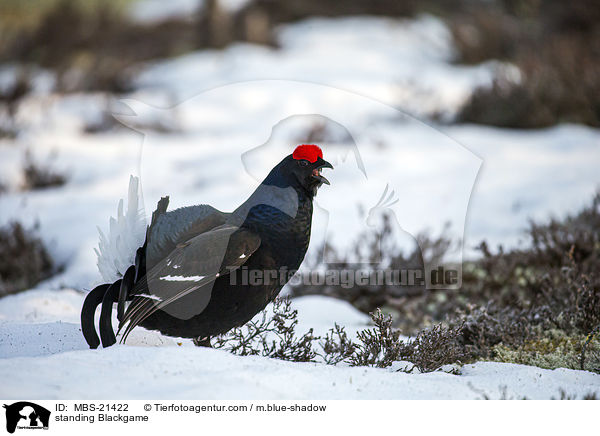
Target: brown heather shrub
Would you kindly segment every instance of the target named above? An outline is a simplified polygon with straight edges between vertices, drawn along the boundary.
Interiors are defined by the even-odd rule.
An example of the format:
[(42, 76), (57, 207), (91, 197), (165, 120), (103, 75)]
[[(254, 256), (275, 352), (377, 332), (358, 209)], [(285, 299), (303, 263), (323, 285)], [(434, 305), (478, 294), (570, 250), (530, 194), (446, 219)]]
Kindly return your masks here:
[(320, 344), (323, 351), (321, 355), (325, 363), (332, 365), (334, 365), (349, 359), (354, 355), (356, 348), (356, 344), (350, 339), (345, 331), (345, 328), (335, 323), (333, 328), (329, 330), (324, 339)]
[(57, 90), (62, 92), (101, 91), (120, 93), (132, 91), (132, 77), (141, 62), (175, 56), (194, 50), (205, 48), (221, 49), (238, 40), (270, 45), (274, 44), (273, 29), (278, 24), (316, 16), (335, 16), (368, 14), (402, 16), (413, 15), (417, 3), (413, 0), (376, 0), (372, 1), (354, 0), (341, 3), (335, 0), (292, 2), (253, 0), (234, 13), (225, 9), (215, 0), (206, 0), (196, 13), (184, 18), (170, 18), (154, 23), (143, 23), (132, 21), (125, 12), (126, 2), (59, 0), (38, 5), (13, 0), (0, 5), (0, 61), (37, 65), (57, 72)]
[[(216, 338), (213, 346), (241, 356), (256, 355), (289, 361), (300, 362), (314, 361), (318, 355), (325, 364), (334, 365), (342, 363), (354, 366), (365, 366), (383, 368), (390, 367), (395, 361), (409, 361), (422, 372), (432, 372), (449, 363), (462, 363), (468, 357), (463, 346), (457, 340), (460, 329), (443, 327), (439, 325), (419, 333), (414, 340), (404, 341), (400, 339), (400, 332), (392, 327), (392, 316), (384, 315), (379, 309), (370, 314), (375, 327), (358, 332), (356, 341), (349, 338), (344, 328), (337, 324), (322, 338), (314, 335), (312, 329), (301, 335), (296, 335), (297, 311), (291, 309), (290, 299), (276, 299), (273, 304), (273, 312), (270, 317), (265, 309), (259, 318)], [(406, 372), (411, 372), (413, 368), (400, 370)]]
[[(420, 270), (424, 276), (423, 266), (425, 261), (429, 263), (438, 262), (451, 246), (451, 241), (444, 235), (434, 238), (429, 237), (424, 233), (417, 236), (414, 249), (407, 253), (395, 247), (392, 222), (389, 216), (384, 215), (376, 232), (366, 232), (359, 234), (348, 252), (354, 256), (337, 251), (332, 246), (327, 245), (320, 251), (324, 253), (330, 266), (340, 270), (359, 271), (365, 271), (365, 265), (377, 265), (380, 258), (385, 259), (391, 269), (409, 269)], [(391, 284), (383, 283), (383, 285), (357, 284), (350, 288), (346, 288), (341, 285), (290, 284), (291, 293), (292, 297), (307, 295), (325, 295), (345, 300), (364, 313), (371, 313), (380, 308), (392, 313), (419, 297), (425, 294), (424, 286), (420, 284), (398, 286)], [(409, 330), (413, 327), (421, 325), (421, 321), (428, 316), (427, 312), (410, 314), (418, 317), (410, 325), (402, 326), (402, 330)], [(319, 259), (305, 259), (307, 267), (315, 270), (314, 274), (320, 274), (317, 269)], [(316, 280), (317, 283), (326, 283), (326, 280)], [(349, 259), (359, 259), (358, 263)]]
[(461, 364), (471, 360), (471, 355), (469, 352), (469, 348), (460, 343), (462, 327), (445, 327), (439, 324), (429, 329), (424, 330), (418, 333), (413, 341), (409, 342), (409, 346), (413, 351), (405, 358), (411, 362), (422, 372), (432, 372), (445, 365), (450, 364)]
[(375, 328), (363, 330), (357, 333), (358, 342), (354, 347), (354, 352), (347, 358), (352, 366), (374, 366), (382, 368), (390, 366), (394, 361), (401, 360), (406, 356), (408, 350), (404, 344), (399, 340), (400, 332), (392, 328), (392, 317), (384, 315), (379, 308), (371, 314), (371, 318), (375, 325)]
[(571, 394), (567, 393), (567, 391), (562, 388), (558, 390), (560, 395), (558, 398), (552, 397), (551, 400), (598, 400), (598, 394), (594, 392), (590, 392), (586, 394), (585, 394), (580, 398), (575, 394)]
[[(403, 345), (400, 353), (391, 348), (394, 358), (411, 361), (416, 365), (423, 356), (432, 364), (418, 363), (419, 369), (429, 370), (441, 362), (450, 363), (487, 359), (556, 367), (560, 366), (575, 367), (582, 366), (588, 370), (600, 372), (600, 338), (596, 335), (590, 335), (587, 354), (583, 357), (584, 343), (591, 331), (600, 331), (600, 193), (589, 205), (577, 213), (560, 220), (553, 219), (546, 223), (530, 223), (528, 247), (505, 251), (501, 246), (494, 254), (484, 242), (479, 247), (481, 258), (463, 264), (463, 287), (458, 290), (427, 290), (416, 288), (369, 287), (343, 290), (324, 285), (293, 288), (294, 295), (321, 294), (346, 300), (367, 314), (378, 307), (394, 314), (395, 324), (403, 333), (412, 335), (416, 339)], [(334, 362), (348, 361), (356, 351), (337, 326), (330, 333), (336, 340), (325, 342)], [(358, 364), (377, 365), (375, 336), (371, 333), (365, 339)], [(390, 267), (398, 269), (405, 268), (415, 257), (399, 255), (395, 252), (384, 252), (384, 258), (393, 260)], [(441, 256), (448, 243), (441, 237), (437, 242), (429, 242), (436, 256)], [(437, 359), (435, 349), (446, 349), (443, 359)], [(411, 354), (411, 347), (422, 354)], [(440, 323), (448, 327), (430, 327)], [(338, 258), (344, 260), (344, 255), (337, 253)], [(378, 349), (390, 349), (389, 344)], [(429, 255), (426, 248), (422, 257)], [(342, 263), (344, 268), (353, 266)]]
[(313, 361), (317, 353), (312, 349), (313, 342), (320, 338), (314, 336), (312, 329), (298, 338), (296, 334), (297, 312), (291, 308), (291, 300), (278, 298), (273, 303), (273, 313), (270, 318), (266, 309), (258, 320), (252, 320), (243, 326), (234, 329), (227, 333), (216, 338), (213, 347), (226, 350), (234, 354), (243, 356), (250, 355), (257, 355), (284, 360), (299, 362)]
[[(214, 37), (215, 28), (220, 24), (204, 10), (185, 18), (170, 18), (154, 23), (143, 23), (132, 21), (125, 12), (126, 2), (67, 0), (59, 0), (34, 6), (15, 1), (0, 5), (0, 62), (9, 62), (37, 65), (53, 71), (57, 74), (56, 90), (61, 92), (102, 91), (121, 93), (133, 91), (132, 78), (141, 62), (174, 56), (200, 48), (220, 46), (221, 42)], [(235, 32), (236, 26), (227, 30), (226, 43), (241, 39)], [(2, 13), (15, 19), (2, 20)]]
[(67, 180), (67, 176), (52, 167), (50, 160), (45, 163), (41, 163), (33, 159), (29, 150), (25, 155), (23, 170), (23, 175), (24, 179), (22, 189), (25, 190), (34, 190), (60, 186), (64, 185)]
[(594, 47), (594, 42), (589, 45), (586, 38), (574, 36), (567, 37), (551, 37), (537, 50), (520, 55), (514, 59), (521, 72), (521, 80), (515, 83), (509, 78), (500, 76), (495, 79), (491, 87), (483, 87), (476, 90), (459, 115), (460, 121), (487, 124), (500, 127), (529, 128), (545, 127), (564, 122), (579, 123), (600, 127), (600, 82), (596, 79), (600, 74), (599, 47)]
[(506, 13), (498, 6), (491, 5), (490, 7), (480, 8), (474, 8), (471, 13), (462, 13), (450, 16), (448, 20), (457, 51), (457, 61), (468, 64), (477, 64), (492, 59), (510, 59), (517, 53), (520, 40), (524, 37), (525, 29), (520, 25), (517, 19)]
[(600, 83), (597, 79), (600, 74), (600, 3), (581, 0), (566, 2), (559, 0), (503, 0), (496, 3), (496, 7), (476, 8), (472, 14), (462, 14), (449, 18), (459, 54), (458, 62), (476, 63), (491, 59), (501, 59), (515, 64), (521, 70), (521, 79), (517, 81), (499, 75), (491, 87), (481, 87), (475, 91), (458, 116), (458, 121), (487, 124), (501, 127), (530, 128), (545, 127), (564, 122), (579, 123), (600, 127)]
[(271, 23), (276, 24), (295, 21), (316, 16), (327, 17), (334, 17), (356, 15), (374, 15), (398, 17), (410, 16), (417, 12), (418, 2), (414, 0), (348, 0), (341, 2), (334, 0), (312, 0), (281, 2), (269, 0), (253, 0), (245, 8), (249, 10), (261, 11), (268, 17)]
[(35, 229), (27, 230), (17, 221), (0, 228), (0, 297), (30, 288), (39, 282), (51, 276), (55, 271), (54, 263), (43, 243), (35, 234)]

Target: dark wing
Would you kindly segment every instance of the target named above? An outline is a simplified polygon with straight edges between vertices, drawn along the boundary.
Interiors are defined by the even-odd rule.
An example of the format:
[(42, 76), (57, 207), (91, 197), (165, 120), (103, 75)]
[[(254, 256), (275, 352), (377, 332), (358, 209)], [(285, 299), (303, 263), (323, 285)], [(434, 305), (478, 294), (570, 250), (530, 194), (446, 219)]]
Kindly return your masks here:
[(124, 280), (118, 295), (118, 319), (122, 320), (124, 313), (126, 300), (130, 298), (130, 292), (135, 284), (145, 279), (146, 271), (150, 270), (175, 249), (178, 243), (184, 242), (195, 236), (215, 228), (224, 224), (230, 214), (222, 212), (208, 205), (199, 205), (186, 207), (167, 212), (170, 197), (166, 196), (160, 199), (155, 210), (152, 214), (151, 222), (147, 230), (144, 245), (137, 250), (135, 261), (135, 270), (129, 280)]
[[(183, 319), (188, 319), (202, 312), (209, 303), (214, 282), (219, 277), (227, 275), (232, 271), (242, 266), (259, 247), (261, 241), (259, 236), (249, 230), (230, 225), (222, 225), (179, 244), (166, 256), (148, 271), (144, 279), (137, 283), (132, 292), (134, 296), (119, 326), (119, 331), (129, 322), (121, 340), (123, 342), (131, 330), (142, 322), (157, 310), (161, 309), (173, 316)], [(192, 298), (181, 299), (192, 292), (196, 292)]]
[(152, 220), (146, 235), (146, 266), (148, 271), (176, 248), (177, 244), (184, 242), (195, 236), (213, 229), (224, 224), (229, 214), (221, 212), (209, 205), (199, 205), (182, 208), (167, 212), (169, 197), (164, 197), (158, 202), (157, 209), (153, 212)]

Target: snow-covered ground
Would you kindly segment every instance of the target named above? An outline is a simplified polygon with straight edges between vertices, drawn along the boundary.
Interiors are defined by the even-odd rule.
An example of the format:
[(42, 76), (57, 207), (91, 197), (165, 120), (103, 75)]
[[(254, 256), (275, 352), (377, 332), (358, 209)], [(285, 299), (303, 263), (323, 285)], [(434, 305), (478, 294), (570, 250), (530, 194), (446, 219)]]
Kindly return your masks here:
[[(512, 68), (494, 62), (472, 67), (453, 65), (449, 30), (437, 19), (427, 16), (412, 20), (393, 20), (377, 18), (313, 19), (279, 28), (280, 50), (238, 43), (222, 51), (205, 51), (147, 65), (136, 78), (138, 89), (124, 101), (98, 94), (60, 96), (46, 93), (52, 78), (40, 71), (37, 90), (19, 106), (16, 119), (21, 129), (16, 140), (0, 139), (0, 181), (10, 189), (0, 196), (0, 225), (15, 218), (29, 225), (39, 221), (41, 236), (65, 270), (31, 291), (0, 299), (0, 375), (5, 375), (0, 397), (61, 398), (101, 397), (280, 398), (456, 398), (499, 397), (504, 385), (509, 397), (548, 398), (558, 395), (559, 387), (574, 395), (600, 390), (600, 376), (571, 370), (552, 371), (507, 364), (481, 363), (464, 367), (461, 377), (444, 373), (408, 375), (390, 370), (334, 367), (231, 356), (223, 351), (199, 349), (140, 331), (131, 336), (130, 345), (95, 351), (87, 351), (77, 322), (84, 293), (100, 281), (93, 249), (98, 242), (97, 225), (107, 229), (108, 217), (115, 214), (118, 199), (126, 196), (130, 173), (141, 176), (147, 216), (162, 195), (171, 195), (171, 207), (207, 202), (227, 212), (244, 200), (272, 165), (322, 124), (326, 133), (318, 142), (336, 169), (326, 176), (333, 182), (318, 194), (310, 256), (326, 238), (342, 251), (356, 234), (369, 228), (366, 214), (383, 212), (373, 207), (388, 184), (400, 201), (392, 207), (405, 247), (420, 230), (440, 231), (450, 221), (454, 237), (463, 239), (466, 256), (481, 239), (515, 246), (529, 217), (541, 218), (573, 212), (587, 202), (599, 185), (600, 130), (568, 125), (533, 132), (464, 125), (442, 126), (413, 119), (439, 113), (449, 119), (476, 85), (489, 82), (496, 68)], [(296, 301), (301, 317), (300, 331), (313, 327), (322, 334), (337, 321), (353, 332), (365, 327), (365, 317), (339, 301), (315, 298)], [(21, 161), (26, 147), (41, 161), (54, 154), (53, 165), (69, 173), (66, 186), (33, 192), (19, 192)], [(101, 123), (107, 111), (138, 131), (122, 129), (87, 135), (84, 127)], [(10, 75), (10, 67), (0, 71), (0, 82)]]
[[(559, 398), (561, 389), (572, 396), (580, 398), (591, 392), (600, 392), (600, 375), (565, 369), (548, 370), (512, 364), (484, 362), (463, 366), (460, 375), (438, 372), (422, 374), (409, 374), (395, 371), (406, 364), (398, 363), (388, 369), (330, 366), (320, 363), (294, 363), (259, 357), (239, 357), (222, 350), (198, 348), (183, 339), (180, 347), (176, 341), (137, 331), (131, 336), (128, 345), (116, 345), (108, 349), (88, 350), (77, 323), (84, 294), (70, 290), (52, 291), (39, 290), (5, 298), (1, 301), (2, 319), (0, 350), (0, 374), (11, 375), (4, 378), (0, 393), (3, 398), (57, 399), (160, 398), (185, 399), (483, 399), (487, 397), (493, 399), (542, 399)], [(367, 326), (367, 318), (346, 303), (324, 297), (303, 297), (292, 301), (300, 316), (298, 331), (303, 332), (312, 326), (317, 334), (323, 334), (336, 322), (345, 325), (351, 334)]]

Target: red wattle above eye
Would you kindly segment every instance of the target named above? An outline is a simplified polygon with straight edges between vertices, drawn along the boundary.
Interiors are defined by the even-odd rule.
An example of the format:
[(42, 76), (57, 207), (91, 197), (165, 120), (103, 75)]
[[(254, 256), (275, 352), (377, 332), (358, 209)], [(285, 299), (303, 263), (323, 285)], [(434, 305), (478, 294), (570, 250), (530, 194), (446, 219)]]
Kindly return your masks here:
[(309, 144), (303, 144), (298, 146), (297, 146), (293, 153), (293, 158), (297, 160), (304, 159), (309, 161), (312, 163), (316, 162), (317, 158), (323, 158), (323, 153), (321, 149), (317, 145)]

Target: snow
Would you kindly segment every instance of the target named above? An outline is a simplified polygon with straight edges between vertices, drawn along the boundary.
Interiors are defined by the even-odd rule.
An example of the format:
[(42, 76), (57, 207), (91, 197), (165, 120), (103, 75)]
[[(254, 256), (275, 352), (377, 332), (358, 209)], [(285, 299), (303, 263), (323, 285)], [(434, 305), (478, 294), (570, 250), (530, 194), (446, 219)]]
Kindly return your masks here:
[(494, 61), (476, 66), (461, 66), (450, 63), (453, 53), (449, 29), (438, 19), (425, 14), (415, 20), (397, 20), (373, 17), (353, 17), (334, 19), (311, 18), (297, 24), (280, 27), (277, 37), (280, 48), (274, 49), (243, 43), (235, 44), (222, 51), (208, 50), (183, 56), (172, 60), (157, 62), (137, 77), (136, 84), (149, 89), (166, 89), (178, 101), (185, 100), (203, 91), (223, 85), (242, 81), (271, 79), (296, 80), (321, 84), (354, 92), (400, 108), (414, 115), (424, 115), (439, 111), (449, 115), (468, 98), (471, 90), (477, 85), (490, 83), (497, 69), (503, 70), (511, 67)]
[[(157, 23), (165, 20), (174, 19), (185, 19), (199, 12), (204, 5), (204, 0), (171, 0), (167, 2), (160, 0), (139, 0), (132, 3), (129, 9), (129, 17), (135, 21), (148, 24)], [(219, 0), (218, 4), (223, 9), (227, 11), (234, 12), (239, 10), (247, 4), (249, 0)]]
[(144, 0), (133, 2), (130, 7), (129, 14), (130, 18), (137, 22), (150, 24), (159, 22), (164, 20), (189, 17), (190, 15), (198, 12), (202, 6), (203, 1), (195, 0), (173, 0), (166, 2), (159, 0)]
[(445, 128), (445, 132), (483, 159), (483, 163), (469, 206), (469, 214), (465, 237), (479, 235), (469, 239), (469, 244), (476, 244), (477, 240), (485, 238), (490, 242), (490, 248), (500, 244), (517, 247), (522, 239), (522, 233), (530, 219), (544, 222), (551, 216), (559, 218), (575, 213), (588, 204), (600, 187), (598, 164), (600, 160), (600, 130), (573, 125), (563, 125), (535, 131), (524, 131), (465, 125)]
[[(579, 397), (591, 392), (600, 392), (600, 375), (565, 369), (548, 370), (520, 365), (490, 362), (480, 362), (462, 367), (460, 376), (439, 372), (420, 374), (396, 372), (402, 365), (398, 363), (387, 369), (325, 365), (321, 363), (295, 363), (260, 357), (243, 357), (231, 355), (227, 351), (195, 347), (188, 341), (164, 338), (137, 328), (125, 345), (116, 345), (107, 349), (89, 350), (81, 334), (78, 322), (79, 310), (84, 294), (69, 290), (53, 291), (37, 290), (0, 299), (0, 374), (11, 374), (3, 379), (0, 396), (4, 398), (57, 399), (160, 398), (181, 399), (455, 399), (512, 398), (547, 399), (560, 397), (560, 390)], [(324, 297), (312, 296), (293, 300), (292, 306), (299, 311), (299, 332), (314, 326), (316, 334), (324, 334), (334, 321), (345, 325), (352, 332), (367, 327), (367, 318), (345, 302)]]
[[(292, 363), (263, 358), (234, 356), (219, 350), (183, 348), (149, 348), (116, 346), (112, 349), (85, 352), (71, 351), (58, 355), (34, 358), (20, 357), (0, 362), (0, 371), (10, 371), (12, 377), (4, 383), (2, 396), (53, 399), (163, 398), (176, 399), (483, 399), (484, 395), (492, 399), (509, 398), (549, 399), (559, 397), (561, 388), (579, 397), (600, 388), (600, 376), (566, 370), (548, 370), (501, 363), (480, 363), (465, 366), (463, 376), (438, 373), (412, 375), (371, 368), (339, 368), (313, 363)], [(66, 364), (71, 369), (64, 371)]]
[[(208, 50), (146, 65), (135, 81), (139, 89), (121, 101), (102, 94), (51, 95), (52, 74), (40, 71), (36, 91), (19, 105), (15, 121), (21, 131), (16, 139), (0, 139), (0, 182), (10, 190), (0, 196), (0, 226), (16, 218), (28, 226), (40, 222), (40, 235), (64, 270), (30, 291), (0, 299), (0, 397), (46, 398), (461, 398), (502, 397), (505, 387), (507, 397), (549, 398), (559, 396), (559, 388), (576, 395), (600, 391), (600, 375), (564, 369), (550, 370), (487, 361), (465, 366), (459, 376), (445, 373), (405, 374), (389, 369), (333, 367), (318, 363), (291, 363), (256, 357), (235, 357), (223, 351), (197, 348), (190, 343), (135, 329), (126, 344), (103, 350), (88, 350), (79, 329), (79, 315), (85, 292), (102, 281), (93, 249), (98, 245), (97, 225), (106, 233), (110, 216), (117, 216), (118, 199), (127, 199), (129, 175), (140, 176), (146, 219), (161, 196), (170, 195), (170, 209), (205, 202), (229, 212), (246, 198), (269, 169), (296, 144), (305, 141), (307, 131), (322, 122), (328, 135), (319, 144), (336, 169), (323, 171), (332, 184), (319, 190), (308, 257), (316, 257), (319, 245), (326, 240), (344, 251), (355, 235), (370, 228), (384, 208), (377, 204), (387, 186), (396, 193), (385, 209), (394, 213), (399, 247), (408, 248), (422, 229), (438, 233), (450, 222), (452, 235), (463, 240), (465, 250), (454, 253), (457, 258), (473, 255), (472, 248), (483, 239), (516, 247), (528, 219), (567, 215), (588, 202), (599, 184), (600, 130), (568, 124), (531, 132), (467, 125), (440, 125), (412, 118), (439, 113), (450, 119), (477, 85), (488, 83), (499, 68), (516, 74), (513, 67), (495, 62), (474, 66), (453, 65), (449, 29), (430, 15), (411, 20), (394, 20), (370, 17), (308, 20), (278, 28), (279, 50), (239, 43), (220, 51)], [(344, 302), (323, 297), (303, 297), (292, 302), (299, 312), (299, 332), (312, 328), (321, 336), (337, 321), (352, 335), (368, 325), (368, 318)], [(21, 193), (21, 162), (26, 148), (40, 161), (53, 154), (52, 166), (66, 170), (70, 181), (63, 187)], [(138, 19), (159, 20), (171, 14), (187, 14), (197, 3), (187, 0), (168, 3), (144, 0), (149, 15)], [(84, 129), (105, 119), (109, 112), (130, 127), (88, 135)], [(0, 72), (0, 87), (9, 86), (16, 69), (4, 66)]]

